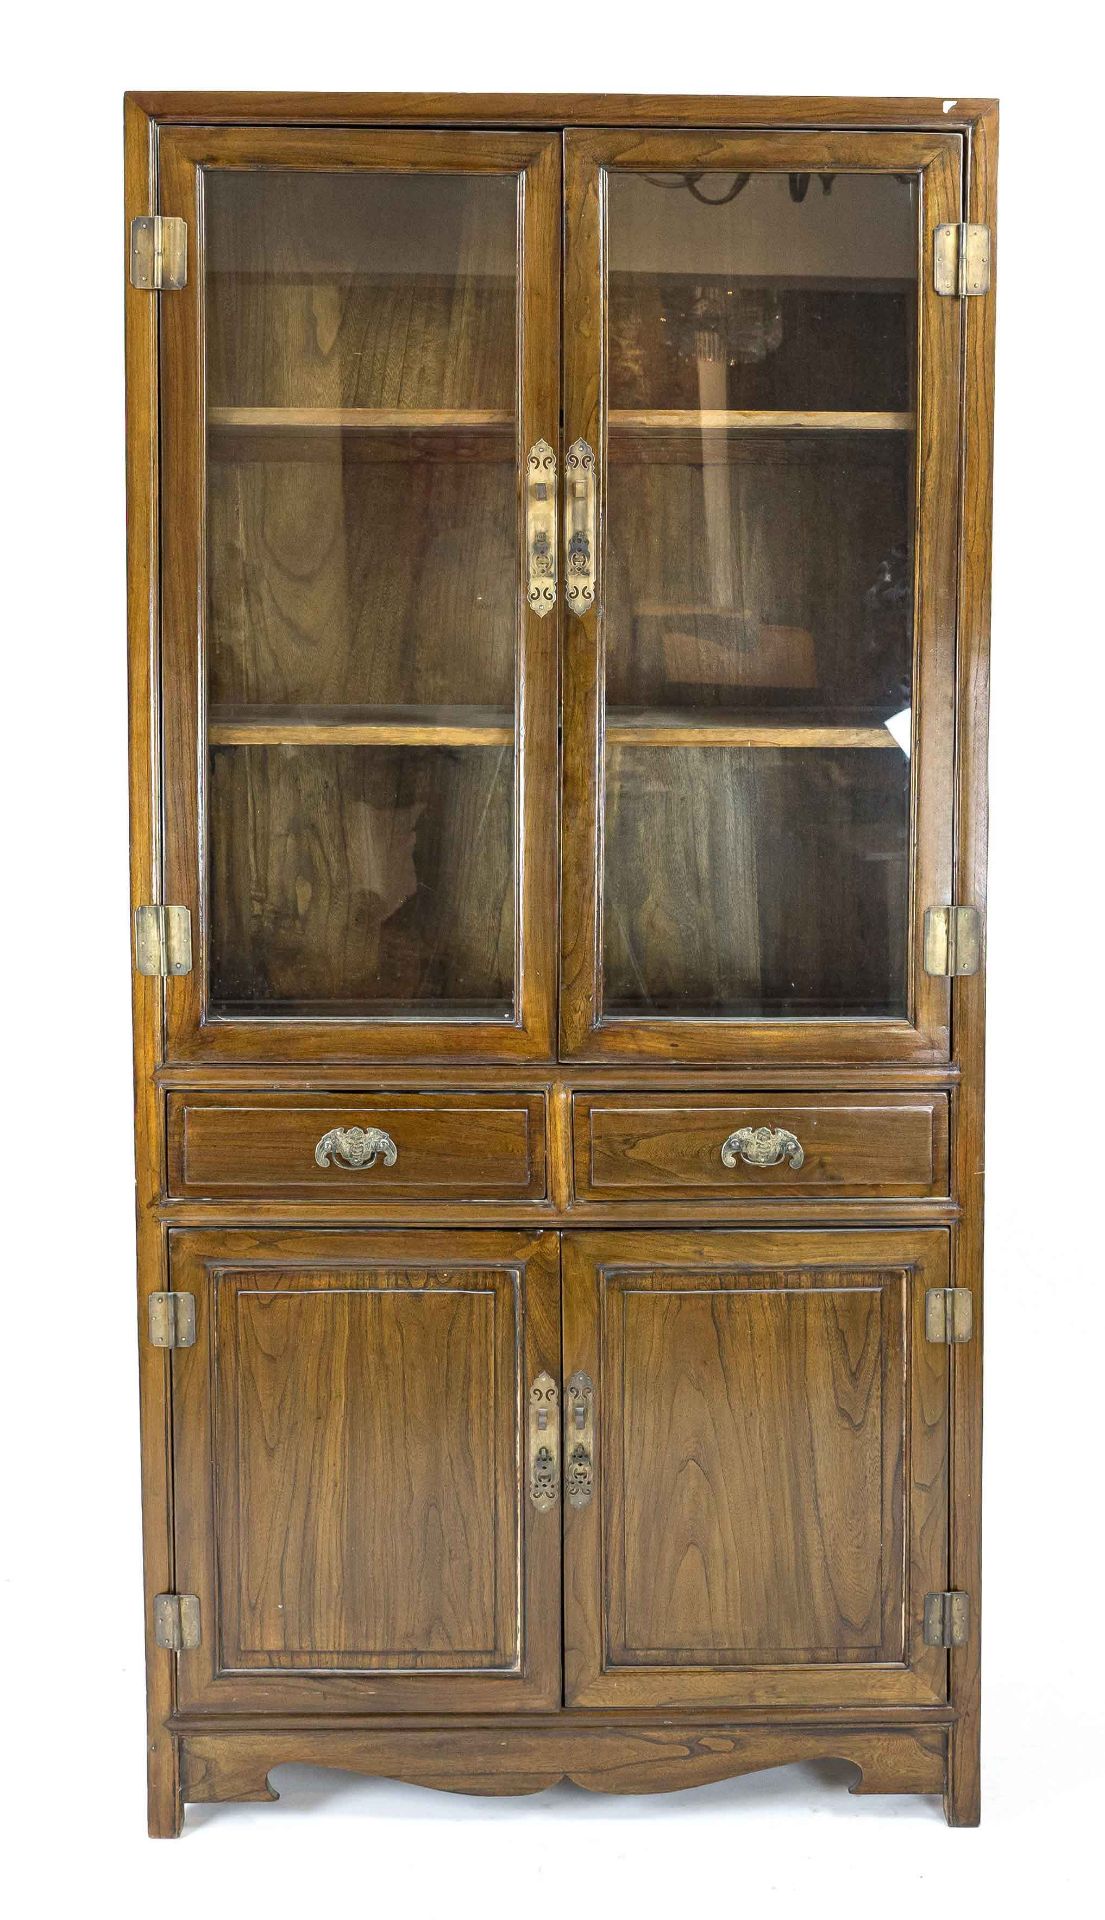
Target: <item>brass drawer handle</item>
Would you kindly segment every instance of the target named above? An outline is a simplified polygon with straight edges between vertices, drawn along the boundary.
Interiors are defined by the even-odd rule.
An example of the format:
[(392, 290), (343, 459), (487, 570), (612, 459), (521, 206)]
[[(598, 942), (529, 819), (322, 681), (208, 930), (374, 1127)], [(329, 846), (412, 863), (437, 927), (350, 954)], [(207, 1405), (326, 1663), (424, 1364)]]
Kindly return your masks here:
[(389, 1135), (380, 1128), (332, 1128), (317, 1143), (314, 1156), (319, 1167), (329, 1167), (333, 1155), (333, 1164), (352, 1170), (372, 1167), (379, 1155), (385, 1166), (393, 1166), (397, 1161), (398, 1149)]
[(733, 1132), (721, 1146), (721, 1160), (726, 1167), (734, 1168), (738, 1157), (747, 1164), (764, 1167), (776, 1165), (786, 1157), (792, 1169), (798, 1170), (803, 1165), (805, 1157), (804, 1150), (795, 1135), (787, 1130), (765, 1127), (755, 1128), (742, 1128)]

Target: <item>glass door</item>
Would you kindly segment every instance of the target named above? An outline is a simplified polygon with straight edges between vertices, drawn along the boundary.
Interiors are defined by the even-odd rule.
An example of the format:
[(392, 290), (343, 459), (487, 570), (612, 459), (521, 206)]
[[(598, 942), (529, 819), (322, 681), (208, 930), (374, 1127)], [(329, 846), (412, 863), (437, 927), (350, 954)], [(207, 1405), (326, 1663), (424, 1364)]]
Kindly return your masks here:
[(165, 896), (193, 912), (194, 972), (168, 983), (169, 1057), (517, 1057), (550, 1052), (555, 910), (556, 620), (541, 619), (527, 598), (525, 477), (530, 446), (557, 438), (560, 142), (548, 135), (192, 130), (167, 133), (161, 147), (162, 210), (186, 218), (192, 254), (187, 287), (163, 301)]
[(566, 434), (597, 491), (594, 601), (567, 622), (562, 1050), (574, 1057), (945, 1059), (948, 1051), (948, 989), (920, 967), (923, 909), (949, 901), (960, 305), (932, 291), (931, 229), (959, 217), (960, 139), (944, 135), (575, 133), (567, 135)]

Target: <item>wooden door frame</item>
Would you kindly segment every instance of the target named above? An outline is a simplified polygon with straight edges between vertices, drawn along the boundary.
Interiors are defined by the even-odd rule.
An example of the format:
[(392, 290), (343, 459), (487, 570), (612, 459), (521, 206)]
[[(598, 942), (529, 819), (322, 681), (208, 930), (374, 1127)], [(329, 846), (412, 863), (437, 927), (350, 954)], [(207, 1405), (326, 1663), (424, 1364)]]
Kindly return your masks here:
[[(676, 1060), (690, 1065), (779, 1060), (918, 1063), (947, 1061), (950, 1054), (949, 983), (925, 974), (920, 960), (924, 908), (952, 899), (953, 829), (947, 799), (953, 789), (956, 571), (958, 524), (961, 304), (935, 294), (928, 239), (934, 225), (960, 217), (963, 146), (957, 134), (816, 132), (718, 133), (654, 131), (631, 133), (570, 130), (565, 137), (564, 423), (566, 444), (582, 436), (596, 451), (598, 587), (594, 609), (565, 622), (560, 1057), (579, 1061)], [(604, 1016), (602, 1001), (602, 850), (604, 781), (603, 598), (606, 551), (607, 384), (605, 182), (607, 170), (678, 170), (691, 167), (721, 170), (915, 172), (920, 180), (918, 234), (919, 391), (916, 433), (917, 511), (914, 550), (914, 722), (908, 951), (909, 1018), (759, 1019)]]
[[(196, 1343), (172, 1354), (176, 1577), (183, 1590), (199, 1595), (202, 1627), (201, 1645), (179, 1656), (178, 1687), (183, 1711), (489, 1711), (534, 1711), (559, 1705), (561, 1697), (560, 1534), (558, 1509), (538, 1511), (529, 1500), (523, 1470), (528, 1389), (539, 1373), (559, 1374), (559, 1246), (556, 1234), (420, 1232), (416, 1230), (182, 1230), (171, 1233), (169, 1260), (172, 1284), (196, 1297)], [(387, 1266), (473, 1272), (482, 1268), (515, 1276), (515, 1372), (509, 1390), (515, 1417), (518, 1519), (517, 1594), (519, 1658), (510, 1668), (405, 1670), (309, 1668), (296, 1670), (224, 1664), (217, 1595), (226, 1576), (218, 1562), (220, 1523), (216, 1485), (216, 1297), (219, 1274), (379, 1269)]]
[[(894, 1709), (941, 1704), (947, 1700), (947, 1661), (944, 1652), (923, 1645), (923, 1593), (946, 1585), (948, 1502), (947, 1436), (953, 1416), (949, 1350), (933, 1347), (924, 1337), (925, 1286), (947, 1286), (951, 1255), (947, 1229), (815, 1229), (667, 1231), (649, 1227), (564, 1233), (561, 1259), (564, 1377), (583, 1370), (595, 1384), (594, 1496), (586, 1506), (565, 1506), (564, 1573), (565, 1700), (571, 1707), (650, 1709), (864, 1707)], [(617, 1664), (611, 1657), (608, 1609), (614, 1585), (609, 1573), (608, 1503), (603, 1490), (604, 1413), (617, 1387), (609, 1375), (603, 1329), (606, 1276), (661, 1271), (776, 1273), (781, 1269), (905, 1270), (910, 1294), (905, 1336), (911, 1394), (903, 1404), (903, 1453), (925, 1498), (915, 1499), (912, 1484), (903, 1491), (904, 1661), (774, 1666), (767, 1662), (732, 1668)]]
[[(560, 206), (561, 141), (549, 133), (319, 131), (205, 127), (169, 130), (159, 141), (160, 211), (185, 218), (190, 236), (189, 278), (161, 308), (162, 636), (164, 831), (164, 897), (192, 912), (193, 970), (169, 980), (166, 989), (166, 1056), (178, 1061), (311, 1060), (518, 1060), (549, 1057), (554, 1044), (557, 758), (556, 670), (558, 613), (543, 622), (529, 606), (525, 589), (524, 476), (526, 451), (539, 438), (558, 441)], [(518, 268), (516, 745), (515, 750), (515, 1011), (513, 1020), (409, 1018), (348, 1020), (207, 1016), (206, 741), (205, 630), (204, 169), (210, 167), (518, 175), (520, 186)]]

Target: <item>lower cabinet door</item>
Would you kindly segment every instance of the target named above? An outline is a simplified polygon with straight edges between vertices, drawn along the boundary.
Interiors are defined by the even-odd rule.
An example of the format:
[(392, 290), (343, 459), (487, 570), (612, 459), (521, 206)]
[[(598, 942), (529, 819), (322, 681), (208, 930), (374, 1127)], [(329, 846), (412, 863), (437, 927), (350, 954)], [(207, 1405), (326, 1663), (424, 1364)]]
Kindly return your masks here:
[(176, 1231), (170, 1236), (172, 1285), (196, 1298), (196, 1341), (172, 1352), (177, 1588), (200, 1597), (201, 1645), (178, 1656), (180, 1708), (511, 1710), (552, 1706), (561, 1701), (560, 1501), (532, 1502), (526, 1470), (529, 1390), (541, 1373), (559, 1377), (559, 1266), (556, 1235), (291, 1231)]
[(947, 1655), (923, 1641), (924, 1596), (947, 1587), (949, 1348), (925, 1341), (924, 1291), (948, 1284), (948, 1236), (944, 1230), (572, 1234), (564, 1243), (564, 1375), (566, 1384), (565, 1627), (566, 1699), (573, 1705), (623, 1707), (931, 1703), (945, 1700)]

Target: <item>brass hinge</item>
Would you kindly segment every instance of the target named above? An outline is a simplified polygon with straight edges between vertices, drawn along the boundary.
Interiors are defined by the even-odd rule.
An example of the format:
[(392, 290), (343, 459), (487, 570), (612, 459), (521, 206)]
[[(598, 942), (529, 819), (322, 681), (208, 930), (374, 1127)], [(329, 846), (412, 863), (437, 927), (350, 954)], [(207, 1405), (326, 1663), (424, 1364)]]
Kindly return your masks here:
[(981, 917), (977, 908), (962, 906), (948, 906), (927, 908), (924, 917), (924, 968), (928, 974), (940, 976), (963, 976), (978, 973), (981, 959)]
[(935, 228), (933, 265), (935, 290), (938, 294), (955, 297), (985, 295), (990, 289), (991, 236), (989, 227), (981, 224), (950, 223)]
[(177, 1653), (197, 1648), (201, 1642), (200, 1605), (198, 1597), (192, 1594), (163, 1593), (155, 1595), (153, 1603), (154, 1639), (159, 1647)]
[(193, 1346), (196, 1340), (196, 1321), (195, 1298), (191, 1293), (183, 1291), (166, 1291), (152, 1294), (149, 1298), (148, 1309), (149, 1339), (155, 1347), (175, 1349)]
[(929, 1646), (949, 1648), (963, 1646), (969, 1638), (970, 1613), (970, 1597), (965, 1591), (949, 1591), (926, 1594), (924, 1601), (923, 1630), (924, 1643)]
[(182, 975), (190, 972), (192, 967), (191, 916), (188, 908), (181, 906), (145, 905), (135, 909), (135, 965), (140, 974), (154, 976)]
[(927, 1289), (925, 1296), (925, 1336), (929, 1342), (941, 1344), (961, 1344), (970, 1340), (973, 1332), (973, 1295), (970, 1289), (958, 1287)]
[(179, 216), (141, 215), (132, 219), (130, 233), (130, 279), (134, 288), (150, 291), (179, 290), (185, 286), (187, 278), (187, 229), (185, 221)]

